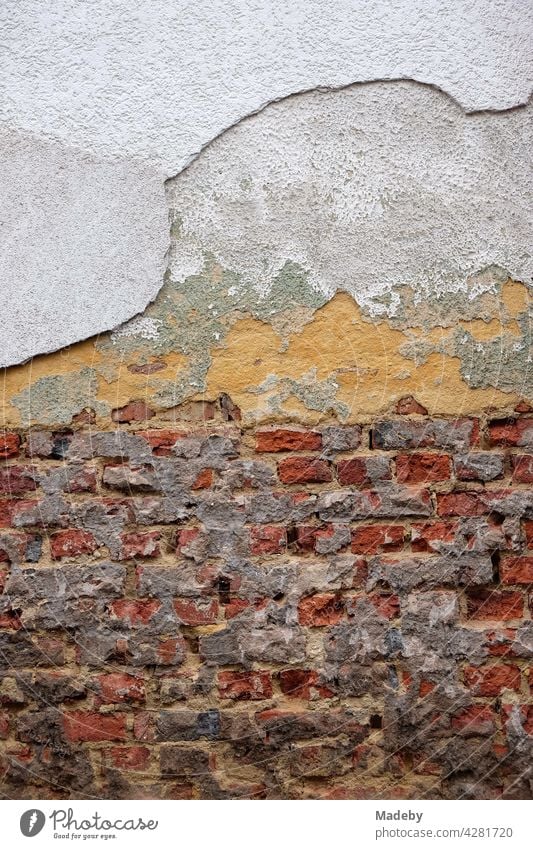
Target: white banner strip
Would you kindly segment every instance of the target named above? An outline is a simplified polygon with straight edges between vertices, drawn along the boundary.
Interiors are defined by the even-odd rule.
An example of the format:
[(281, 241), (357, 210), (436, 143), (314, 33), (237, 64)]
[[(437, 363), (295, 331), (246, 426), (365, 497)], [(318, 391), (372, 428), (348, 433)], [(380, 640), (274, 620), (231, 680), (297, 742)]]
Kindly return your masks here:
[(410, 849), (472, 847), (500, 847), (504, 849), (529, 849), (533, 846), (532, 825), (533, 803), (528, 801), (198, 801), (1, 801), (2, 844), (10, 849), (30, 846), (37, 849), (68, 844), (126, 847), (187, 847), (191, 849), (283, 849), (287, 848), (328, 849), (333, 846), (355, 849), (405, 847)]

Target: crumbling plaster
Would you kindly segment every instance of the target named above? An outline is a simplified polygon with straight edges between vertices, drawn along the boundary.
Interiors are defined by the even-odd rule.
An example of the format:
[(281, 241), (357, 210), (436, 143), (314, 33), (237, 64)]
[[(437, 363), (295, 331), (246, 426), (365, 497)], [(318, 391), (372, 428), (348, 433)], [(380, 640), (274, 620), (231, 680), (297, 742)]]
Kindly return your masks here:
[(332, 415), (346, 421), (386, 411), (394, 401), (411, 393), (433, 413), (458, 412), (475, 413), (490, 406), (504, 408), (522, 399), (533, 400), (531, 280), (533, 265), (531, 245), (531, 106), (499, 114), (466, 114), (449, 97), (435, 88), (407, 81), (358, 84), (333, 92), (310, 92), (278, 101), (219, 136), (190, 167), (166, 184), (171, 244), (164, 286), (143, 314), (59, 356), (37, 358), (30, 368), (11, 369), (5, 383), (5, 423), (67, 424), (85, 408), (104, 421), (114, 409), (140, 397), (159, 414), (193, 398), (230, 394), (250, 423), (288, 415), (305, 419)]
[[(531, 90), (531, 5), (520, 0), (446, 3), (380, 2), (273, 2), (127, 3), (98, 0), (88, 3), (4, 3), (1, 14), (3, 37), (2, 83), (3, 220), (1, 309), (8, 332), (2, 335), (1, 365), (16, 363), (111, 328), (144, 309), (162, 284), (168, 233), (163, 181), (182, 171), (211, 140), (270, 102), (303, 90), (339, 88), (353, 82), (408, 78), (440, 88), (457, 102), (423, 87), (384, 85), (357, 89), (360, 98), (368, 91), (385, 93), (369, 124), (362, 116), (354, 125), (355, 135), (340, 152), (341, 160), (360, 145), (359, 154), (371, 156), (366, 215), (401, 200), (405, 238), (417, 231), (417, 210), (408, 209), (421, 179), (426, 211), (432, 185), (444, 206), (428, 212), (456, 220), (472, 187), (461, 169), (445, 173), (448, 197), (439, 182), (443, 132), (451, 146), (464, 145), (456, 131), (465, 132), (478, 178), (501, 187), (509, 170), (501, 158), (496, 139), (509, 120), (523, 132), (521, 115), (467, 117), (461, 113), (510, 109), (525, 102)], [(387, 164), (402, 154), (403, 140), (393, 130), (408, 123), (411, 98), (428, 97), (440, 103), (436, 128), (425, 127), (419, 157), (426, 164), (398, 186), (385, 186), (384, 174), (398, 176)], [(485, 252), (485, 242), (476, 243), (477, 228), (460, 248), (428, 282), (435, 285), (462, 277)], [(511, 251), (517, 260), (508, 270), (521, 279), (529, 258), (521, 239), (524, 210), (519, 208), (524, 189), (514, 187), (515, 196), (497, 199), (508, 208), (503, 219), (517, 218), (520, 233)], [(265, 111), (267, 122), (299, 112), (290, 99)], [(443, 228), (428, 234), (439, 254), (457, 244)], [(306, 269), (307, 300), (316, 299), (318, 266)], [(387, 113), (386, 99), (408, 92), (399, 107), (404, 123)], [(415, 256), (411, 271), (416, 280), (429, 251)], [(355, 95), (343, 91), (331, 103), (346, 102), (345, 120)], [(294, 143), (291, 158), (309, 156), (309, 139), (301, 149)], [(322, 285), (322, 295), (330, 295), (343, 282), (335, 279)], [(481, 151), (475, 150), (477, 122), (485, 124)], [(429, 120), (414, 109), (413, 130)], [(325, 99), (311, 94), (295, 103), (322, 103)], [(397, 261), (386, 253), (385, 270)], [(383, 252), (369, 258), (377, 268)], [(384, 272), (380, 284), (385, 291), (389, 283)], [(276, 132), (287, 135), (287, 128), (278, 123)], [(513, 154), (512, 168), (518, 169), (518, 154)], [(323, 115), (323, 138), (329, 130)], [(285, 260), (298, 262), (298, 252)]]

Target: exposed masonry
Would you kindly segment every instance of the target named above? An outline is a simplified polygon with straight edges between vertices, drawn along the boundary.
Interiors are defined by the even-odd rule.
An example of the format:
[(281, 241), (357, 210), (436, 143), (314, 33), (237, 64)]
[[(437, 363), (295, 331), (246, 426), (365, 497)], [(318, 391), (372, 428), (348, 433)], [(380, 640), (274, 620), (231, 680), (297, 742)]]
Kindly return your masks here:
[(254, 430), (241, 427), (239, 410), (225, 395), (215, 404), (190, 404), (171, 428), (147, 424), (148, 408), (138, 401), (114, 412), (112, 430), (96, 431), (87, 423), (62, 431), (4, 432), (0, 511), (2, 575), (0, 657), (3, 668), (0, 716), (2, 791), (8, 797), (188, 798), (532, 798), (533, 673), (533, 625), (529, 592), (533, 577), (533, 416), (525, 403), (508, 419), (430, 418), (413, 397), (402, 400), (393, 416), (362, 425), (325, 424), (304, 430), (290, 421)]

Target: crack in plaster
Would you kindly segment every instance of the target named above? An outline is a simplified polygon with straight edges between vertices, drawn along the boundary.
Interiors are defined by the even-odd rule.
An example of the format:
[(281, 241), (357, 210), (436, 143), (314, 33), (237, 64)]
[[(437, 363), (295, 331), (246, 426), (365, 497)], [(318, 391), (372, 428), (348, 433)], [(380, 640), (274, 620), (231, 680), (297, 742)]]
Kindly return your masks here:
[[(2, 308), (11, 329), (2, 362), (10, 365), (114, 327), (146, 307), (161, 285), (165, 243), (163, 180), (179, 174), (230, 129), (284, 100), (312, 92), (335, 93), (357, 82), (371, 85), (380, 80), (413, 80), (445, 92), (468, 113), (514, 108), (532, 90), (527, 34), (533, 8), (530, 3), (476, 0), (446, 4), (357, 0), (334, 0), (329, 4), (289, 0), (273, 13), (269, 0), (244, 5), (238, 0), (199, 0), (194, 9), (180, 0), (158, 6), (144, 0), (93, 0), (90, 15), (82, 4), (57, 4), (45, 10), (7, 0), (0, 12), (7, 46), (1, 83), (5, 86), (0, 119), (18, 138), (33, 139), (22, 146), (20, 162), (11, 170), (3, 168), (11, 210), (3, 203), (4, 220), (11, 218), (12, 234), (35, 235), (3, 264), (4, 289), (10, 293)], [(96, 173), (111, 151), (123, 175), (123, 185), (112, 190), (105, 175)], [(122, 267), (115, 261), (128, 232), (133, 246)], [(59, 151), (57, 168), (50, 146)], [(159, 225), (142, 219), (160, 216)], [(30, 197), (24, 210), (18, 201)], [(123, 210), (113, 208), (122, 198)]]
[[(328, 97), (347, 95), (355, 89), (369, 89), (373, 88), (389, 90), (390, 86), (406, 84), (422, 88), (444, 98), (451, 103), (456, 110), (466, 114), (458, 102), (434, 85), (398, 79), (394, 81), (377, 81), (330, 87), (319, 86), (301, 93), (297, 92), (281, 98), (276, 98), (263, 105), (253, 113), (244, 117), (224, 130), (206, 144), (202, 148), (176, 176), (166, 181), (167, 201), (172, 208), (172, 201), (168, 201), (168, 193), (199, 163), (214, 149), (220, 144), (224, 145), (226, 138), (243, 126), (266, 113), (277, 105), (283, 108), (311, 96), (318, 95)], [(268, 298), (262, 311), (256, 307), (252, 312), (255, 316), (271, 323), (281, 334), (287, 344), (286, 338), (289, 333), (302, 328), (312, 317), (314, 310), (319, 308), (334, 292), (324, 291), (311, 282), (307, 289), (310, 295), (315, 291), (311, 301), (307, 307), (300, 291), (300, 304), (288, 302), (284, 305), (285, 292), (281, 291), (277, 299), (279, 303), (273, 302), (271, 286), (267, 286)], [(397, 286), (393, 285), (380, 296), (375, 297), (375, 316), (387, 312), (390, 321), (399, 326), (404, 322), (409, 323), (408, 316), (401, 321), (398, 312), (406, 303), (405, 293), (410, 291), (416, 310), (416, 320), (419, 321), (419, 305), (416, 300), (419, 293), (404, 286), (405, 291), (400, 294)], [(145, 338), (150, 340), (155, 349), (158, 349), (157, 340), (162, 331), (163, 319), (146, 316), (139, 312), (134, 319), (118, 327), (112, 337), (114, 341), (132, 334), (136, 338)], [(171, 393), (174, 403), (178, 403), (185, 396), (189, 384), (202, 388), (203, 380), (198, 378), (198, 371), (192, 370), (181, 383), (182, 391), (176, 393), (176, 386), (163, 390), (160, 382), (157, 396), (160, 400)], [(167, 278), (172, 268), (172, 249), (176, 254), (176, 245), (170, 247), (165, 254), (168, 260)], [(484, 110), (471, 113), (468, 117), (489, 116), (493, 113)], [(525, 109), (525, 105), (519, 105), (505, 112), (514, 114)], [(149, 308), (157, 301), (161, 292), (161, 287), (148, 303)], [(170, 230), (175, 230), (174, 236), (178, 235), (179, 221), (175, 219)], [(200, 370), (205, 375), (208, 363), (204, 355)], [(220, 341), (216, 330), (212, 342)], [(385, 309), (378, 307), (379, 300), (384, 301)], [(443, 305), (447, 312), (451, 306), (449, 301)], [(195, 285), (191, 280), (186, 279), (186, 286)], [(386, 301), (395, 308), (386, 309)], [(309, 274), (308, 270), (300, 269), (305, 276)], [(236, 291), (237, 293), (241, 282), (237, 280)], [(284, 306), (288, 314), (283, 318)], [(94, 334), (90, 334), (80, 338), (89, 338)], [(509, 275), (503, 272), (502, 280)], [(471, 287), (469, 299), (474, 291)], [(49, 351), (58, 350), (50, 346)], [(460, 297), (460, 293), (456, 292), (455, 297)], [(520, 279), (515, 270), (514, 276)], [(491, 281), (489, 288), (494, 285)]]

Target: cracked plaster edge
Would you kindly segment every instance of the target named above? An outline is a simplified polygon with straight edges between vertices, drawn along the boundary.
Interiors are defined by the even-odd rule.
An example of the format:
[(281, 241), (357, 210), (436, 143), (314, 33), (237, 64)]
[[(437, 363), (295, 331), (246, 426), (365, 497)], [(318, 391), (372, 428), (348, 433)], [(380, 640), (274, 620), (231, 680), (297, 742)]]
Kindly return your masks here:
[(501, 108), (492, 108), (470, 109), (465, 107), (458, 98), (436, 83), (411, 76), (393, 76), (361, 80), (355, 80), (337, 85), (318, 85), (295, 90), (272, 98), (262, 103), (256, 108), (241, 116), (231, 122), (200, 146), (198, 150), (190, 155), (183, 167), (165, 179), (165, 183), (175, 179), (192, 165), (202, 154), (206, 150), (229, 131), (250, 119), (260, 114), (272, 105), (305, 95), (316, 93), (323, 94), (340, 92), (354, 87), (371, 86), (390, 83), (409, 82), (430, 89), (443, 95), (451, 101), (458, 110), (468, 117), (473, 116), (487, 115), (498, 116), (524, 109), (533, 103), (533, 83), (528, 94), (518, 101), (509, 106)]
[[(242, 115), (224, 127), (204, 143), (192, 154), (178, 171), (170, 174), (159, 157), (143, 157), (118, 151), (100, 152), (92, 151), (85, 146), (65, 143), (64, 139), (47, 132), (37, 133), (16, 128), (16, 131), (26, 136), (55, 143), (95, 161), (111, 163), (118, 161), (152, 167), (156, 176), (160, 172), (166, 201), (168, 224), (168, 242), (161, 261), (163, 271), (158, 288), (154, 295), (146, 301), (142, 310), (132, 314), (118, 323), (103, 327), (98, 333), (91, 333), (78, 337), (67, 343), (51, 346), (26, 358), (3, 364), (0, 370), (23, 365), (38, 357), (54, 353), (76, 344), (97, 338), (101, 335), (118, 330), (129, 321), (142, 317), (148, 306), (155, 302), (161, 291), (168, 273), (172, 243), (171, 238), (171, 212), (167, 198), (167, 184), (176, 179), (193, 165), (203, 153), (234, 128), (265, 111), (270, 106), (304, 95), (316, 93), (323, 94), (341, 92), (350, 88), (402, 82), (410, 82), (416, 85), (431, 89), (445, 96), (461, 112), (467, 117), (472, 116), (487, 115), (500, 116), (526, 108), (533, 103), (533, 85), (525, 98), (510, 106), (502, 108), (467, 109), (458, 98), (436, 83), (409, 76), (399, 77), (379, 77), (371, 79), (355, 80), (337, 85), (318, 85), (295, 90), (272, 98), (259, 104), (257, 108)], [(9, 123), (0, 119), (2, 126), (9, 131)], [(528, 285), (533, 285), (531, 281), (520, 281)]]

